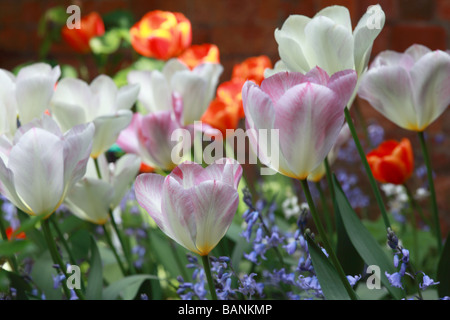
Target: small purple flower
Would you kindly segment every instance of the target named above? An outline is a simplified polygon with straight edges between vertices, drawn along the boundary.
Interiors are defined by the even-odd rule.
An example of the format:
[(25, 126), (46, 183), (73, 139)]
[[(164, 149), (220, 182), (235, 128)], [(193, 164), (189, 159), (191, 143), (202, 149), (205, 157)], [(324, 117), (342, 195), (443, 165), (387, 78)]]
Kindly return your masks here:
[(419, 284), (419, 286), (421, 290), (425, 290), (430, 286), (439, 284), (441, 282), (436, 282), (424, 273), (422, 271), (423, 275), (422, 284)]
[(385, 274), (387, 277), (390, 283), (393, 287), (402, 288), (403, 290), (402, 282), (401, 284), (402, 279), (402, 275), (398, 272), (392, 273), (394, 274), (390, 274), (387, 272), (385, 272)]

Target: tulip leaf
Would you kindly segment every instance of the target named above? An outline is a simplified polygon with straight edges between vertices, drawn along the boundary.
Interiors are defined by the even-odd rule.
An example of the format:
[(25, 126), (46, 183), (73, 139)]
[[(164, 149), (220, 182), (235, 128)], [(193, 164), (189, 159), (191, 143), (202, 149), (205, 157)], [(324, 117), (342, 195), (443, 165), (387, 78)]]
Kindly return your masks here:
[(3, 241), (5, 240), (0, 240), (0, 256), (11, 256), (15, 254), (22, 253), (28, 253), (32, 252), (35, 248), (34, 244), (30, 241), (26, 240), (9, 240)]
[(395, 299), (400, 299), (404, 297), (403, 290), (391, 286), (388, 279), (385, 274), (386, 271), (390, 274), (396, 272), (392, 261), (386, 255), (380, 246), (370, 233), (364, 226), (351, 206), (335, 176), (333, 176), (333, 181), (336, 200), (344, 227), (351, 242), (358, 253), (368, 266), (377, 265), (381, 271), (380, 277), (383, 284)]
[(160, 279), (156, 276), (152, 275), (134, 275), (125, 277), (113, 283), (103, 290), (103, 300), (114, 300), (121, 296), (125, 300), (129, 300), (134, 298), (143, 282), (147, 280), (155, 280)]
[(345, 287), (336, 270), (332, 264), (323, 252), (310, 236), (311, 235), (306, 234), (306, 239), (308, 243), (308, 248), (315, 271), (323, 293), (327, 300), (349, 300), (351, 299)]
[(364, 264), (364, 262), (351, 242), (345, 230), (337, 202), (333, 198), (333, 205), (335, 214), (336, 226), (337, 239), (336, 250), (336, 254), (340, 262), (343, 269), (346, 274), (351, 275), (361, 274)]
[(88, 278), (88, 282), (86, 294), (86, 298), (92, 300), (98, 300), (102, 299), (103, 281), (102, 260), (95, 240), (91, 235), (91, 251), (90, 268)]
[(450, 234), (449, 232), (446, 239), (447, 239), (442, 252), (440, 260), (438, 265), (437, 276), (437, 280), (439, 283), (438, 287), (438, 291), (439, 297), (450, 296), (450, 242), (449, 238)]

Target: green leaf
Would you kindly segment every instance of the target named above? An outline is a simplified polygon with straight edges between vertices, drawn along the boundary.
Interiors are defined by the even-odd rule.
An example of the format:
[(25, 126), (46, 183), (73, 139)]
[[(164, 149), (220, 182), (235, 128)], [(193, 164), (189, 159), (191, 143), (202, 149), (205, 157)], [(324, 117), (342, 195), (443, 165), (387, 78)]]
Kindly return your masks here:
[(404, 297), (404, 294), (402, 290), (391, 286), (388, 279), (385, 274), (386, 271), (390, 274), (396, 272), (391, 259), (388, 258), (378, 243), (364, 226), (357, 215), (352, 208), (341, 187), (335, 176), (333, 176), (333, 181), (336, 200), (342, 220), (344, 226), (348, 236), (354, 247), (358, 253), (367, 265), (375, 265), (379, 266), (381, 273), (380, 277), (383, 284), (395, 299), (400, 299)]
[(33, 243), (28, 240), (0, 240), (0, 256), (11, 256), (15, 254), (22, 253), (31, 253), (36, 248)]
[(91, 251), (90, 268), (88, 277), (88, 281), (86, 294), (86, 298), (90, 300), (102, 300), (103, 281), (102, 262), (101, 257), (95, 240), (91, 235)]
[(351, 299), (335, 268), (312, 238), (307, 234), (306, 239), (308, 243), (308, 248), (315, 271), (323, 293), (327, 300), (351, 300)]
[(439, 297), (450, 296), (450, 242), (449, 238), (450, 234), (449, 232), (446, 239), (447, 239), (442, 252), (440, 260), (438, 265), (437, 276), (437, 281), (439, 281), (438, 290)]
[(336, 254), (339, 260), (344, 271), (348, 275), (352, 275), (361, 274), (364, 266), (364, 262), (351, 242), (345, 230), (337, 202), (333, 198), (333, 205), (335, 214), (337, 239), (336, 250)]
[(128, 300), (133, 299), (136, 295), (140, 287), (144, 281), (158, 279), (158, 277), (153, 275), (132, 275), (134, 276), (129, 276), (121, 279), (113, 283), (109, 286), (103, 291), (103, 300), (115, 300), (121, 295), (123, 299)]

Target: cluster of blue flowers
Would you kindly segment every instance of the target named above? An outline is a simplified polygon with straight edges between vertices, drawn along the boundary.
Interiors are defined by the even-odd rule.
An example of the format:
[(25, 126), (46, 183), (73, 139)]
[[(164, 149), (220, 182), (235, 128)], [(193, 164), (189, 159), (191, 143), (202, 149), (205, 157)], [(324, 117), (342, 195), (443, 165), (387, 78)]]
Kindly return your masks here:
[(419, 283), (419, 288), (423, 291), (427, 289), (430, 286), (439, 284), (439, 282), (436, 282), (428, 276), (422, 271), (412, 273), (407, 271), (410, 266), (410, 259), (409, 250), (408, 250), (399, 244), (399, 240), (395, 233), (390, 229), (388, 229), (387, 238), (387, 242), (389, 247), (394, 250), (394, 256), (393, 261), (396, 268), (400, 267), (399, 271), (394, 273), (390, 274), (386, 271), (385, 273), (389, 281), (392, 286), (404, 289), (404, 276), (407, 275), (416, 281), (420, 281), (416, 278), (420, 274), (422, 274), (422, 283)]

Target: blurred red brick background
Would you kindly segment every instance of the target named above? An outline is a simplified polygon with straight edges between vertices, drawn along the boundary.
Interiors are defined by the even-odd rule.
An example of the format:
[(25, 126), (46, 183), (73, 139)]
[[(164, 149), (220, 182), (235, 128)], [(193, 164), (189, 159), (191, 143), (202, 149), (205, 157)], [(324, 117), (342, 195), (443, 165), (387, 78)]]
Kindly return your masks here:
[[(193, 44), (214, 43), (219, 47), (221, 62), (225, 68), (222, 78), (223, 82), (230, 77), (233, 65), (251, 56), (268, 55), (275, 63), (278, 59), (277, 45), (274, 38), (274, 30), (280, 27), (289, 14), (300, 14), (312, 16), (323, 7), (336, 4), (347, 6), (350, 11), (354, 26), (370, 5), (380, 3), (387, 16), (385, 27), (374, 43), (372, 57), (386, 49), (402, 51), (414, 43), (421, 43), (432, 49), (450, 49), (450, 0), (263, 0), (259, 1), (231, 0), (224, 1), (214, 0), (79, 0), (68, 1), (46, 0), (0, 0), (0, 68), (10, 69), (22, 63), (37, 60), (41, 40), (37, 35), (38, 21), (47, 9), (59, 5), (67, 6), (74, 4), (80, 6), (82, 15), (94, 11), (103, 14), (119, 9), (131, 11), (137, 21), (148, 11), (157, 9), (181, 12), (191, 21), (193, 29)], [(449, 225), (450, 207), (450, 111), (447, 110), (427, 131), (430, 138), (438, 136), (444, 137), (443, 142), (430, 144), (436, 176), (436, 188), (439, 194), (438, 200), (444, 224)], [(361, 109), (367, 120), (374, 119), (386, 129), (386, 138), (400, 139), (405, 136), (411, 138), (419, 163), (421, 156), (416, 134), (398, 128), (361, 101)], [(60, 44), (52, 47), (49, 56), (62, 63), (77, 64), (78, 60), (66, 45)]]

